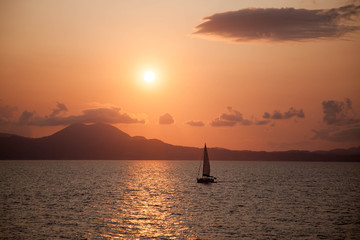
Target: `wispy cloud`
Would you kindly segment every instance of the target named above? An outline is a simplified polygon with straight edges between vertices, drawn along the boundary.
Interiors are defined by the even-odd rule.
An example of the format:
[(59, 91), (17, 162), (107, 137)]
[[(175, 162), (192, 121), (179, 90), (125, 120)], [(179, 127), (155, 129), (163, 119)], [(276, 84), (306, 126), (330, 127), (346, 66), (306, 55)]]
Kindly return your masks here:
[(205, 124), (201, 121), (192, 121), (194, 120), (190, 121), (189, 121), (185, 123), (191, 126), (198, 127), (203, 127)]
[(346, 33), (353, 32), (360, 29), (356, 20), (360, 14), (360, 5), (351, 4), (342, 7), (329, 9), (319, 9), (313, 10), (305, 9), (283, 8), (279, 9), (273, 8), (251, 8), (219, 13), (203, 18), (204, 22), (195, 27), (194, 35), (219, 38), (236, 42), (243, 42), (255, 40), (280, 41), (301, 41), (315, 39), (338, 38), (344, 36)]
[(163, 125), (167, 125), (175, 123), (174, 122), (174, 118), (168, 113), (166, 113), (162, 115), (159, 118), (159, 124)]

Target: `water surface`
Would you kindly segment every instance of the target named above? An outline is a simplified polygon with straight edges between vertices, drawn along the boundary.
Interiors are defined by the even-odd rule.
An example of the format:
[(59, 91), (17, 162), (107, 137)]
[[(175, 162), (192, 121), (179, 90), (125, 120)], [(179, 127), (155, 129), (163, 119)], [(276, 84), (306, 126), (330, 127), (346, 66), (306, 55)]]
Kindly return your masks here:
[(219, 179), (217, 184), (199, 184), (195, 182), (199, 165), (199, 161), (0, 161), (1, 172), (0, 181), (0, 234), (3, 239), (191, 239), (360, 239), (360, 163), (276, 162), (243, 162), (211, 161), (213, 173)]

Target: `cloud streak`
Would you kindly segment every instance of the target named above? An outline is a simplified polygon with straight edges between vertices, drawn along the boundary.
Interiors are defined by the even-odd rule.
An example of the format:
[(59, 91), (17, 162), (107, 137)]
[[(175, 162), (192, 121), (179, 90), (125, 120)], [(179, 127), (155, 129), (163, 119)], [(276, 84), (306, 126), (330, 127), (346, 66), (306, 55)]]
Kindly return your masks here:
[(194, 127), (203, 127), (205, 124), (201, 121), (195, 121), (191, 120), (193, 121), (189, 121), (185, 123), (187, 124)]
[(194, 35), (216, 38), (238, 42), (244, 42), (256, 40), (277, 41), (300, 41), (316, 39), (337, 38), (344, 36), (345, 34), (359, 30), (359, 26), (355, 25), (356, 21), (360, 14), (360, 6), (352, 4), (338, 8), (309, 10), (305, 9), (283, 8), (279, 9), (273, 8), (251, 8), (219, 13), (203, 18), (204, 22), (195, 27)]

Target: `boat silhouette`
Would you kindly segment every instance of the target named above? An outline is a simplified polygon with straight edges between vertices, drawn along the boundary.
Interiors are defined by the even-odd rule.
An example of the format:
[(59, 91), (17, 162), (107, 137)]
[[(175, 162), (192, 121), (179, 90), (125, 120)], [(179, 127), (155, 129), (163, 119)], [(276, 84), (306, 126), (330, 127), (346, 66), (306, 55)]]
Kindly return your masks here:
[(203, 168), (202, 177), (198, 178), (197, 179), (197, 183), (215, 183), (216, 181), (216, 177), (210, 175), (210, 163), (207, 150), (206, 144), (205, 144), (204, 148), (203, 161), (203, 165), (202, 163)]

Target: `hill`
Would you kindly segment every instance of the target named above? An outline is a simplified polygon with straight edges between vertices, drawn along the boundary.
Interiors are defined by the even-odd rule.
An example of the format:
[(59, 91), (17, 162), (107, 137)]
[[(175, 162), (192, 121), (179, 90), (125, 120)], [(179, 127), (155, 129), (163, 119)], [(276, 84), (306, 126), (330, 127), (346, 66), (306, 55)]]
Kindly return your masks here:
[[(150, 160), (154, 159), (183, 160), (194, 160), (201, 159), (202, 155), (202, 148), (197, 148), (171, 145), (156, 139), (148, 139), (138, 136), (132, 137), (115, 127), (105, 124), (95, 124), (91, 125), (79, 124), (73, 124), (50, 136), (39, 138), (28, 138), (20, 136), (0, 133), (0, 159), (4, 160), (21, 159), (62, 159), (66, 160), (71, 159), (75, 160), (80, 159), (146, 159)], [(266, 161), (360, 161), (360, 147), (348, 149), (338, 149), (330, 151), (319, 151), (315, 152), (303, 151), (284, 151), (276, 152), (254, 151), (237, 151), (219, 148), (208, 148), (209, 153), (211, 160), (246, 160), (251, 161), (255, 160)]]

